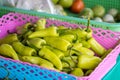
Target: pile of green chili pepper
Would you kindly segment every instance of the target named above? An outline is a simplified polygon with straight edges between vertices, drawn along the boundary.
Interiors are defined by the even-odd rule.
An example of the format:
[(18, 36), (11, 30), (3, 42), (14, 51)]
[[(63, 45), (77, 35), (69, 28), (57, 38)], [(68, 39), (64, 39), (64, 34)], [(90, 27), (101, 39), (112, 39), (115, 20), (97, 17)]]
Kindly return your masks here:
[[(66, 26), (53, 26), (53, 25), (46, 28), (46, 19), (40, 19), (35, 23), (27, 23), (24, 25), (20, 27), (17, 27), (17, 29), (16, 33), (11, 33), (2, 39), (0, 39), (0, 55), (11, 58), (16, 60), (20, 60), (25, 62), (29, 62), (29, 63), (38, 65), (46, 68), (51, 69), (58, 71), (66, 72), (66, 73), (75, 75), (76, 76), (84, 76), (89, 75), (102, 60), (104, 55), (107, 50), (98, 43), (92, 36), (92, 30), (89, 28), (81, 30), (80, 28), (73, 28), (75, 29), (64, 27)], [(100, 57), (95, 56), (94, 57), (95, 53)]]

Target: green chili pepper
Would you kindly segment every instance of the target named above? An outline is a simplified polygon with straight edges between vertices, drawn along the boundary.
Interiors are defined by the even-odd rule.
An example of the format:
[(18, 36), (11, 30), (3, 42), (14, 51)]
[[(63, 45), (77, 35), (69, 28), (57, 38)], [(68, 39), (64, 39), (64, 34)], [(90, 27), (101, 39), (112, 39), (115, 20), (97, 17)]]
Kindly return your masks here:
[(78, 48), (82, 47), (82, 43), (76, 42), (77, 43), (73, 43), (73, 47), (71, 49), (71, 55), (75, 55), (73, 54), (78, 55), (82, 54), (81, 53), (81, 52), (75, 49), (80, 49)]
[(32, 38), (27, 40), (27, 44), (31, 47), (37, 49), (35, 48), (39, 49), (42, 48), (43, 45), (47, 43), (46, 42), (44, 39), (38, 38)]
[(29, 36), (33, 31), (28, 30), (25, 34), (22, 34), (22, 35), (24, 39), (28, 38), (28, 34)]
[(61, 34), (62, 35), (67, 34), (71, 34), (77, 37), (74, 38), (78, 37), (78, 39), (84, 39), (85, 40), (91, 37), (92, 37), (92, 31), (88, 32), (84, 31), (86, 30), (81, 30), (80, 28), (77, 28), (73, 29), (64, 29)]
[(94, 54), (94, 52), (88, 48), (84, 47), (75, 47), (77, 46), (73, 47), (73, 49), (74, 49), (80, 52), (80, 53), (89, 55), (93, 56)]
[[(75, 67), (76, 66), (76, 63), (74, 61), (76, 61), (77, 62), (77, 56), (71, 56), (71, 57), (70, 56), (62, 58), (62, 61), (65, 61), (69, 63), (71, 67)], [(71, 58), (72, 57), (72, 59)], [(72, 59), (74, 59), (72, 60)], [(73, 60), (74, 60), (74, 61)]]
[(55, 67), (48, 65), (50, 64), (42, 63), (44, 64), (40, 64), (40, 66), (45, 68), (57, 71), (58, 71), (60, 70), (53, 68)]
[(62, 64), (63, 68), (62, 70), (67, 69), (65, 68), (69, 68), (70, 71), (74, 69), (73, 68), (69, 62), (70, 61), (62, 60)]
[(47, 44), (51, 45), (51, 46), (63, 51), (67, 51), (68, 47), (72, 46), (71, 45), (71, 43), (64, 39), (62, 39), (59, 37), (46, 37), (44, 38)]
[(70, 68), (70, 64), (68, 62), (64, 61), (62, 61), (62, 64), (63, 68)]
[(28, 35), (32, 33), (34, 31), (27, 30), (29, 31), (27, 31), (23, 34), (18, 34), (18, 37), (19, 41), (23, 43), (24, 44), (26, 44), (26, 40), (28, 39)]
[(86, 40), (88, 32), (87, 34), (87, 32), (83, 30), (79, 30), (77, 29), (79, 39), (83, 39)]
[(62, 29), (68, 29), (68, 27), (62, 26), (57, 26), (59, 30)]
[(3, 43), (7, 44), (10, 44), (15, 41), (18, 41), (17, 34), (15, 33), (11, 34), (9, 34), (5, 37), (2, 39), (0, 39), (0, 44), (5, 44)]
[(69, 68), (63, 68), (62, 72), (70, 73), (71, 71), (71, 69)]
[(74, 49), (78, 49), (83, 46), (82, 43), (76, 42), (77, 43), (73, 43), (73, 47)]
[(87, 70), (85, 73), (85, 76), (91, 75), (89, 74), (92, 73), (93, 70), (89, 69), (91, 70)]
[(70, 74), (72, 74), (78, 77), (84, 76), (84, 73), (82, 69), (80, 68), (74, 68), (74, 70), (72, 70)]
[(83, 35), (82, 33), (81, 35), (81, 30), (76, 28), (77, 29), (64, 29), (64, 33), (63, 31), (61, 35), (63, 35), (70, 34), (75, 36), (75, 38), (77, 34), (78, 37), (82, 37)]
[(58, 26), (57, 31), (59, 34), (60, 35), (67, 35), (66, 31), (70, 29), (66, 28), (60, 29)]
[(89, 43), (87, 41), (83, 40), (79, 42), (81, 42), (83, 46), (83, 47), (90, 48), (91, 47)]
[(28, 62), (34, 64), (40, 65), (45, 64), (49, 65), (49, 67), (53, 68), (53, 64), (47, 60), (44, 59), (40, 57), (34, 56), (23, 56), (21, 57), (22, 61)]
[(59, 57), (60, 59), (64, 57), (64, 52), (58, 49), (54, 48), (50, 46), (47, 46), (47, 48), (48, 48), (57, 55), (58, 59)]
[(29, 22), (25, 24), (24, 23), (23, 28), (24, 28), (28, 30), (31, 28), (32, 23)]
[(1, 55), (10, 57), (16, 60), (19, 60), (17, 53), (15, 52), (11, 45), (7, 44), (3, 44), (1, 45), (0, 46), (0, 53)]
[(61, 35), (60, 38), (64, 39), (70, 42), (74, 42), (72, 41), (75, 40), (75, 36), (71, 34), (66, 34), (68, 35)]
[(27, 46), (24, 46), (21, 42), (17, 41), (15, 42), (13, 42), (12, 45), (14, 49), (19, 55), (26, 56), (30, 56), (37, 55), (37, 54), (35, 50), (35, 49), (32, 48)]
[(101, 57), (101, 59), (104, 59), (112, 50), (113, 49), (108, 49)]
[(33, 28), (31, 23), (27, 22), (29, 23), (27, 23), (22, 26), (16, 28), (17, 32), (16, 30), (17, 34), (23, 34), (27, 32), (29, 29), (30, 31), (32, 27)]
[(57, 27), (52, 26), (44, 29), (42, 29), (38, 31), (36, 31), (30, 34), (28, 37), (29, 38), (41, 37), (52, 36), (58, 36), (59, 34), (57, 32)]
[(81, 39), (87, 40), (92, 37), (92, 30), (90, 28), (89, 31), (86, 31), (86, 29), (82, 29), (84, 30), (80, 30), (78, 34), (79, 36), (80, 34), (79, 39), (83, 38)]
[(88, 37), (88, 34), (90, 38), (92, 35), (89, 35), (92, 34), (87, 32), (83, 29), (84, 30), (80, 30), (78, 27), (76, 30), (76, 34), (78, 35), (79, 39), (84, 39), (85, 41)]
[(46, 19), (40, 19), (36, 22), (35, 26), (36, 24), (36, 26), (35, 30), (38, 31), (42, 29), (45, 29), (46, 23)]
[(54, 69), (54, 67), (52, 63), (47, 64), (49, 63), (43, 63), (41, 64), (40, 65), (40, 66), (50, 69)]
[(97, 42), (94, 38), (90, 38), (88, 41), (88, 42), (91, 46), (91, 48), (94, 52), (100, 56), (102, 56), (106, 51), (106, 49)]
[(23, 53), (19, 53), (24, 56), (24, 55), (27, 56), (36, 56), (37, 54), (36, 50), (30, 47), (26, 46), (25, 46), (22, 52)]
[(87, 40), (91, 38), (92, 38), (92, 34), (93, 32), (91, 28), (90, 27), (90, 17), (88, 17), (87, 28), (84, 29), (84, 31), (86, 31), (88, 33), (86, 37), (87, 37)]
[(87, 32), (87, 37), (86, 35), (87, 39), (87, 40), (91, 38), (92, 38), (93, 31), (89, 28)]
[(77, 66), (82, 69), (95, 69), (93, 68), (97, 67), (97, 65), (101, 62), (101, 58), (94, 56), (92, 56), (83, 54), (78, 57), (78, 62)]
[(44, 46), (39, 52), (39, 56), (44, 58), (50, 61), (54, 64), (57, 69), (62, 70), (62, 65), (61, 61), (56, 55), (56, 54), (46, 47)]
[(12, 46), (17, 53), (20, 54), (21, 54), (24, 48), (24, 46), (21, 42), (17, 41), (16, 41), (12, 43)]

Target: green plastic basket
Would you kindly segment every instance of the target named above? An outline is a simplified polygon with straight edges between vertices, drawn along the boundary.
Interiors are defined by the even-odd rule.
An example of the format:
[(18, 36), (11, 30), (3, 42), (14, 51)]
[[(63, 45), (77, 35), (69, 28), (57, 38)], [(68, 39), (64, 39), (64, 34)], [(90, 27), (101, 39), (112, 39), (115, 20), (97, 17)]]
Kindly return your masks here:
[[(15, 12), (27, 14), (41, 17), (50, 18), (58, 20), (66, 21), (72, 23), (80, 24), (87, 25), (87, 21), (88, 20), (79, 18), (68, 16), (55, 15), (46, 13), (45, 13), (33, 11), (25, 10), (14, 8), (0, 6), (0, 17), (5, 14), (9, 13), (10, 12)], [(106, 6), (103, 6), (107, 9), (111, 8), (113, 6), (118, 9), (120, 10), (119, 4), (120, 6), (119, 2), (120, 4), (120, 0), (84, 0), (84, 1), (86, 5), (87, 6), (91, 7), (92, 6), (95, 4), (102, 4)], [(102, 22), (98, 22), (91, 20), (91, 26), (98, 27), (104, 29), (106, 29), (114, 31), (120, 32), (120, 23), (110, 23)]]
[(105, 7), (106, 11), (107, 11), (112, 8), (115, 8), (119, 10), (120, 12), (120, 0), (83, 0), (85, 3), (86, 7), (92, 7), (98, 4), (99, 4)]
[[(110, 9), (113, 8), (115, 8), (119, 10), (120, 12), (120, 0), (83, 0), (85, 5), (85, 7), (87, 7), (91, 8), (96, 5), (101, 5), (105, 8), (106, 12)], [(69, 16), (79, 17), (79, 15), (72, 13), (70, 11), (66, 9), (68, 13)]]
[[(91, 8), (96, 5), (102, 5), (105, 9), (107, 13), (109, 9), (114, 8), (118, 9), (120, 12), (120, 0), (83, 0), (85, 5), (85, 7)], [(102, 28), (107, 29), (109, 29), (115, 31), (120, 31), (120, 23), (110, 23), (102, 22), (98, 22), (91, 20), (91, 24), (96, 27), (101, 27), (102, 25)], [(68, 16), (79, 17), (81, 16), (78, 14), (71, 13), (70, 10), (66, 9), (66, 11), (68, 14)]]

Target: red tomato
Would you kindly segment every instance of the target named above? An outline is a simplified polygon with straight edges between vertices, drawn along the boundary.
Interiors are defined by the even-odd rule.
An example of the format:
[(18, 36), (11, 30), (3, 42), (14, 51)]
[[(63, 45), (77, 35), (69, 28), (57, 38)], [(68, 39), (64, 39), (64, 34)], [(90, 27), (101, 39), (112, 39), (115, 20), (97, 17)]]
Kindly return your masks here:
[(71, 7), (71, 11), (75, 13), (79, 13), (80, 11), (84, 9), (85, 6), (83, 1), (81, 0), (75, 0), (72, 5)]

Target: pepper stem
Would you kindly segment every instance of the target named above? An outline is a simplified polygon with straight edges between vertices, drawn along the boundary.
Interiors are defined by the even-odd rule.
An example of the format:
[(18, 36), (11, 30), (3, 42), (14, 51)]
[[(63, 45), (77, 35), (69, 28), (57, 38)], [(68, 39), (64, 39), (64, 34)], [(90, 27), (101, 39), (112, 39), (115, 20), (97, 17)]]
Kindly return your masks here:
[(63, 60), (63, 62), (66, 62), (69, 66), (70, 70), (74, 70), (73, 69), (68, 61)]
[(69, 51), (69, 55), (72, 61), (76, 63), (77, 63), (72, 57), (71, 52), (73, 48), (73, 44)]
[(88, 16), (87, 28), (86, 31), (89, 32), (90, 26), (90, 17)]

